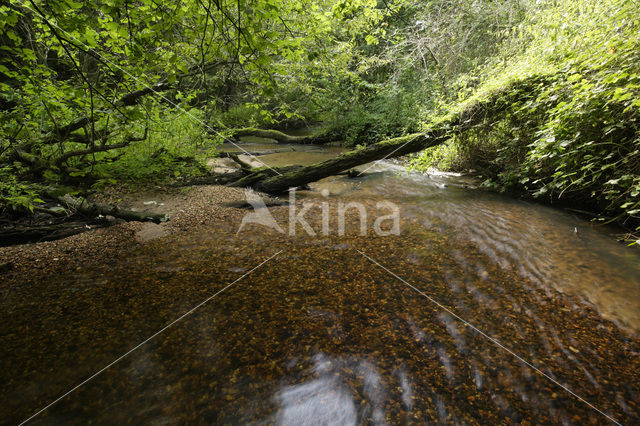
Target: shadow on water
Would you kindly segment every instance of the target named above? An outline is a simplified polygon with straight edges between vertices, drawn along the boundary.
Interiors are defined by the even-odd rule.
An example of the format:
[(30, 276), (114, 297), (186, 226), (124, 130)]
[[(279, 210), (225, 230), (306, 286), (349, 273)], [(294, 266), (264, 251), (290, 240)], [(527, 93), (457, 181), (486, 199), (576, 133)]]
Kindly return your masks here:
[[(254, 225), (236, 235), (239, 223), (218, 223), (148, 243), (125, 259), (15, 289), (4, 296), (0, 317), (2, 338), (0, 417), (9, 424), (26, 418), (245, 273), (250, 274), (35, 418), (39, 423), (151, 423), (400, 424), (448, 423), (455, 424), (607, 424), (609, 419), (562, 388), (571, 390), (607, 415), (626, 425), (640, 421), (639, 325), (640, 283), (638, 253), (613, 242), (603, 229), (553, 209), (474, 191), (464, 179), (407, 174), (391, 162), (382, 162), (357, 179), (333, 177), (312, 185), (313, 191), (298, 192), (303, 201), (315, 203), (306, 215), (314, 237), (298, 227), (295, 237)], [(360, 235), (357, 214), (346, 215), (346, 234), (322, 235), (322, 201), (328, 204), (331, 231), (336, 229), (338, 203), (360, 201), (371, 219), (381, 213), (375, 204), (384, 200), (396, 203), (401, 209), (401, 232), (399, 236)], [(301, 159), (298, 152), (264, 156), (274, 166)], [(270, 208), (277, 222), (287, 228), (288, 207)], [(464, 319), (521, 357), (528, 365), (459, 319)], [(282, 250), (279, 255), (251, 273), (252, 268)], [(371, 262), (361, 251), (393, 273)]]

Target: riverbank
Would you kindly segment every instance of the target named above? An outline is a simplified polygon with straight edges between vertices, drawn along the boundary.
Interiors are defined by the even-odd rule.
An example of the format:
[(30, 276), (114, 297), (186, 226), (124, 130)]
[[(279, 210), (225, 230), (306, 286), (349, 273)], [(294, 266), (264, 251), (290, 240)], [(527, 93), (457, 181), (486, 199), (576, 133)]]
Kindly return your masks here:
[(239, 221), (245, 211), (230, 207), (225, 204), (244, 201), (244, 193), (242, 189), (211, 185), (180, 188), (159, 187), (138, 192), (125, 192), (110, 190), (96, 197), (100, 201), (112, 203), (120, 207), (138, 211), (168, 214), (170, 220), (164, 223), (120, 222), (111, 226), (90, 230), (59, 240), (0, 247), (0, 264), (4, 265), (1, 289), (5, 290), (15, 285), (26, 285), (53, 275), (70, 273), (81, 266), (108, 264), (124, 257), (133, 249), (138, 248), (151, 240), (190, 231), (201, 225), (209, 225), (218, 221)]

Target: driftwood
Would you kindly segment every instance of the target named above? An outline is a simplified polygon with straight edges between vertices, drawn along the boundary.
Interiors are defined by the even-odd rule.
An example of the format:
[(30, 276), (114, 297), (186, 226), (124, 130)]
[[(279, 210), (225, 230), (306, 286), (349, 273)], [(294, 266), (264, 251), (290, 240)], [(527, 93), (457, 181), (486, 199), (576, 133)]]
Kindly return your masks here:
[[(48, 194), (48, 198), (54, 199), (65, 206), (70, 212), (64, 217), (56, 211), (42, 208), (38, 210), (49, 217), (56, 216), (50, 223), (33, 225), (29, 224), (13, 224), (0, 228), (0, 246), (55, 240), (81, 233), (89, 230), (112, 225), (117, 222), (114, 218), (130, 221), (152, 221), (156, 223), (167, 220), (166, 215), (162, 214), (143, 212), (121, 209), (116, 206), (92, 202), (82, 197), (74, 197), (69, 195), (57, 196), (53, 194)], [(85, 216), (91, 218), (88, 220), (81, 219), (77, 216)]]
[[(58, 197), (52, 189), (46, 197), (55, 200), (66, 207), (67, 212), (50, 209), (38, 208), (38, 212), (54, 219), (45, 224), (11, 223), (6, 226), (0, 227), (0, 247), (9, 245), (43, 241), (50, 241), (60, 239), (94, 229), (109, 226), (117, 223), (116, 218), (128, 221), (152, 221), (157, 223), (168, 220), (165, 214), (135, 211), (118, 208), (117, 206), (98, 203), (93, 202), (81, 197), (74, 197), (67, 194)], [(82, 219), (77, 216), (89, 217), (89, 219)]]
[(111, 216), (129, 221), (150, 221), (158, 223), (167, 220), (166, 214), (162, 214), (146, 212), (141, 212), (130, 210), (122, 209), (114, 205), (95, 203), (81, 197), (73, 197), (67, 194), (57, 199), (76, 212), (80, 214), (91, 216)]

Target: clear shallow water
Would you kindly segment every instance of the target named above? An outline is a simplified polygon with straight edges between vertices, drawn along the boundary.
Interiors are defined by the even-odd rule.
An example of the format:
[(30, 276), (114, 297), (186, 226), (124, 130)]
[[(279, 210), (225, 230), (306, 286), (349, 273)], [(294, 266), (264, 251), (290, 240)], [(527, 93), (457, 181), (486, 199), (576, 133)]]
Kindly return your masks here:
[[(604, 230), (559, 211), (471, 190), (462, 179), (406, 174), (389, 161), (370, 168), (364, 178), (327, 178), (298, 195), (308, 202), (317, 201), (305, 217), (318, 234), (310, 237), (299, 227), (296, 236), (286, 236), (256, 225), (236, 235), (239, 223), (219, 223), (156, 241), (109, 265), (87, 267), (68, 276), (43, 279), (5, 294), (0, 315), (2, 385), (0, 419), (11, 425), (26, 418), (274, 254), (280, 254), (35, 418), (34, 422), (158, 423), (395, 424), (399, 423), (506, 424), (608, 424), (607, 418), (540, 374), (546, 374), (622, 424), (636, 424), (640, 418), (638, 319), (638, 252), (615, 243)], [(360, 201), (372, 219), (380, 215), (375, 203), (385, 200), (395, 202), (401, 209), (401, 236), (358, 235), (359, 223), (355, 215), (347, 215), (346, 235), (321, 235), (321, 201), (334, 213), (339, 202)], [(537, 371), (458, 319), (465, 320), (534, 366)], [(268, 158), (271, 165), (282, 165), (301, 154), (279, 153)], [(286, 228), (288, 208), (271, 208), (277, 222)], [(336, 216), (331, 214), (330, 229), (336, 229)]]
[(353, 182), (344, 178), (329, 178), (312, 186), (319, 191), (325, 189), (348, 199), (362, 197), (386, 199), (401, 205), (403, 215), (416, 219), (426, 228), (445, 233), (463, 244), (472, 244), (504, 269), (516, 272), (543, 289), (553, 289), (573, 295), (595, 304), (602, 315), (636, 332), (640, 330), (640, 251), (616, 242), (612, 235), (623, 233), (616, 228), (600, 226), (557, 209), (487, 193), (473, 189), (473, 183), (463, 178), (447, 176), (430, 176), (407, 172), (393, 162), (383, 162), (376, 165), (363, 167), (369, 174)]

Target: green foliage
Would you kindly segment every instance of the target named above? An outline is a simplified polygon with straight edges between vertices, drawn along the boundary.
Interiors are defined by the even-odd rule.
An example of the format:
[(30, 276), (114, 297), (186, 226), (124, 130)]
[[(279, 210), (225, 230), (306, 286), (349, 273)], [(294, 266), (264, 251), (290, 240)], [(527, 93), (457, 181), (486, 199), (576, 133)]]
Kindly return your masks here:
[(436, 111), (440, 111), (457, 91), (458, 79), (462, 72), (470, 72), (490, 54), (494, 53), (504, 38), (504, 29), (521, 21), (523, 7), (517, 2), (496, 2), (486, 1), (470, 2), (454, 0), (432, 0), (418, 3), (400, 0), (380, 3), (379, 24), (356, 36), (351, 43), (333, 42), (334, 61), (330, 64), (330, 75), (324, 78), (323, 62), (316, 61), (307, 69), (314, 73), (314, 78), (309, 78), (315, 89), (308, 95), (319, 100), (313, 104), (322, 106), (322, 121), (330, 125), (333, 132), (343, 138), (348, 146), (371, 143), (419, 130)]
[[(121, 0), (85, 1), (54, 0), (46, 2), (11, 2), (0, 5), (2, 53), (0, 59), (0, 162), (20, 178), (34, 181), (60, 179), (79, 180), (96, 167), (109, 174), (105, 165), (123, 163), (110, 174), (125, 176), (121, 169), (130, 165), (132, 175), (140, 174), (141, 155), (159, 139), (155, 133), (169, 130), (152, 122), (160, 116), (171, 117), (177, 104), (203, 111), (200, 119), (214, 125), (245, 121), (249, 124), (271, 124), (278, 120), (297, 120), (314, 116), (311, 98), (300, 93), (316, 95), (316, 81), (330, 80), (337, 64), (349, 57), (352, 40), (375, 26), (383, 16), (373, 0), (306, 1), (278, 0), (225, 0), (207, 3), (196, 0), (179, 0), (168, 5), (149, 0), (140, 0), (134, 3)], [(181, 137), (174, 128), (165, 148), (174, 158), (187, 144), (173, 142)], [(145, 95), (156, 97), (160, 104), (143, 103)], [(203, 126), (190, 142), (196, 146), (203, 133)], [(233, 118), (236, 105), (250, 105), (238, 114)], [(137, 143), (144, 131), (150, 132), (146, 143)], [(114, 158), (130, 148), (130, 153)], [(159, 87), (149, 93), (149, 86)], [(345, 48), (333, 49), (337, 43)]]
[(188, 177), (203, 173), (205, 160), (215, 156), (217, 146), (223, 142), (219, 135), (210, 135), (203, 126), (204, 113), (197, 109), (177, 109), (167, 110), (156, 107), (149, 109), (147, 138), (133, 143), (122, 151), (103, 156), (96, 160), (104, 160), (114, 155), (120, 155), (116, 161), (100, 161), (90, 170), (86, 170), (87, 173), (92, 172), (102, 180), (111, 179), (132, 184), (142, 184), (166, 182), (179, 177)]
[(485, 123), (455, 137), (449, 146), (433, 153), (426, 153), (414, 162), (415, 167), (422, 169), (433, 166), (459, 170), (475, 169), (486, 178), (485, 185), (496, 190), (523, 193), (553, 201), (562, 200), (591, 207), (605, 215), (632, 218), (640, 218), (640, 39), (640, 29), (633, 4), (624, 0), (591, 1), (579, 0), (565, 0), (547, 4), (542, 8), (530, 8), (524, 21), (510, 30), (502, 48), (511, 54), (506, 61), (499, 57), (489, 59), (484, 68), (474, 71), (483, 84), (472, 90), (459, 90), (460, 101), (456, 108), (461, 109), (492, 94), (514, 81), (522, 81), (533, 76), (543, 76), (541, 83), (522, 94), (521, 100), (497, 114), (490, 110), (482, 112), (487, 116)]
[(39, 203), (43, 202), (39, 197), (39, 188), (33, 184), (20, 181), (15, 176), (10, 168), (5, 167), (0, 169), (0, 213), (5, 214), (12, 214), (29, 212), (33, 212), (35, 206)]
[[(222, 136), (211, 130), (240, 125), (266, 126), (322, 119), (322, 113), (331, 110), (338, 101), (329, 91), (349, 73), (355, 38), (364, 37), (371, 42), (382, 31), (377, 25), (384, 15), (373, 0), (223, 0), (209, 3), (196, 0), (178, 0), (168, 5), (151, 0), (139, 0), (133, 3), (122, 0), (85, 1), (53, 0), (45, 2), (7, 2), (0, 4), (0, 42), (0, 161), (6, 186), (3, 190), (3, 202), (30, 206), (32, 182), (42, 185), (64, 182), (78, 186), (100, 186), (113, 181), (141, 182), (204, 172), (202, 163)], [(317, 106), (330, 99), (326, 108)]]

